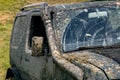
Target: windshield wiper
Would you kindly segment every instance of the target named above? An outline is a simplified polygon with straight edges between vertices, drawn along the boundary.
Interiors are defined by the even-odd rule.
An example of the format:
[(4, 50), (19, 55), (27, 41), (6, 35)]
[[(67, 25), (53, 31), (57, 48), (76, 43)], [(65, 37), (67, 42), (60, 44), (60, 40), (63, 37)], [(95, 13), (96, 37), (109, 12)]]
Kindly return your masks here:
[(120, 43), (115, 43), (115, 44), (108, 46), (92, 46), (84, 47), (80, 47), (76, 49), (69, 51), (65, 51), (68, 52), (81, 51), (86, 50), (91, 50), (95, 49), (93, 50), (98, 49), (115, 49), (120, 48)]
[(118, 43), (113, 44), (110, 46), (115, 47), (120, 47), (120, 42)]
[(84, 50), (97, 49), (105, 49), (116, 48), (120, 48), (120, 43), (118, 43), (108, 46), (97, 46), (85, 47), (80, 47), (76, 49), (78, 50)]
[(96, 49), (102, 49), (103, 48), (104, 50), (104, 46), (93, 46), (91, 47), (80, 47), (76, 50), (83, 50)]

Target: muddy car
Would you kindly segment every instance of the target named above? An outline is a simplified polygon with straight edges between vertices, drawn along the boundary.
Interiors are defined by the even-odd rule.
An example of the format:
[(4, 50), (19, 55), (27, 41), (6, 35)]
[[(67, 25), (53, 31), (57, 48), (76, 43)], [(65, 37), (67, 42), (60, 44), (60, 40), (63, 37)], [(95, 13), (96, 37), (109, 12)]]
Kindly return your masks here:
[(120, 80), (120, 3), (115, 1), (101, 1), (99, 2), (88, 2), (69, 4), (49, 5), (46, 3), (34, 4), (25, 6), (21, 10), (17, 15), (14, 22), (14, 26), (12, 32), (10, 47), (10, 61), (11, 67), (7, 71), (6, 79), (21, 80)]

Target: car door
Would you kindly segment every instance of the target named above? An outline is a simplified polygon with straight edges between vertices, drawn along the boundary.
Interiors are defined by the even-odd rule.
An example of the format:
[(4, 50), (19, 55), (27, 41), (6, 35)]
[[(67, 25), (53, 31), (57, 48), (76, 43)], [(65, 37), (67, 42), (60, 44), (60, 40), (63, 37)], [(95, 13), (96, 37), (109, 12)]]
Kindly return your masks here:
[[(53, 65), (51, 64), (53, 64), (53, 60), (52, 59), (50, 55), (49, 57), (49, 50), (47, 38), (45, 28), (44, 23), (42, 19), (41, 14), (38, 10), (38, 13), (37, 11), (33, 12), (35, 11), (31, 12), (28, 16), (28, 28), (26, 32), (27, 33), (26, 36), (25, 51), (26, 52), (22, 54), (23, 58), (22, 65), (24, 73), (28, 73), (25, 75), (30, 76), (28, 77), (32, 80), (48, 80), (45, 78), (49, 78), (49, 77), (53, 75), (48, 73), (52, 72), (50, 73), (52, 73), (53, 69), (52, 71), (53, 67), (52, 69)], [(42, 37), (43, 39), (42, 52), (41, 54), (43, 55), (36, 56), (32, 55), (32, 46), (33, 48), (32, 41), (33, 37), (39, 37), (37, 38)], [(24, 77), (25, 74), (21, 75)], [(26, 79), (28, 79), (27, 77)]]

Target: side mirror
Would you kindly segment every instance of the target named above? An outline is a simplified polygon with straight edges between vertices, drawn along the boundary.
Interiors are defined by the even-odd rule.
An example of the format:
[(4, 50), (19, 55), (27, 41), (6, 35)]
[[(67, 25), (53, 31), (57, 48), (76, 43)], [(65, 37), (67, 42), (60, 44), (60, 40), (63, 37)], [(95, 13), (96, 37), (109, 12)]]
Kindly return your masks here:
[(42, 50), (43, 46), (43, 37), (34, 36), (32, 39), (32, 56), (43, 56), (43, 51), (42, 53), (43, 48)]

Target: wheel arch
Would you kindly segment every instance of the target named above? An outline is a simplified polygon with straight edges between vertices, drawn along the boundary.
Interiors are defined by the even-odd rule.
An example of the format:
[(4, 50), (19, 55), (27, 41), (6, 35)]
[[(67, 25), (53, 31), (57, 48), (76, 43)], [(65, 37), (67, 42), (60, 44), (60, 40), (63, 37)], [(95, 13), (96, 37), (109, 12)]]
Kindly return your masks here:
[(15, 80), (22, 80), (19, 72), (16, 68), (8, 68), (7, 71), (5, 80), (13, 78)]

